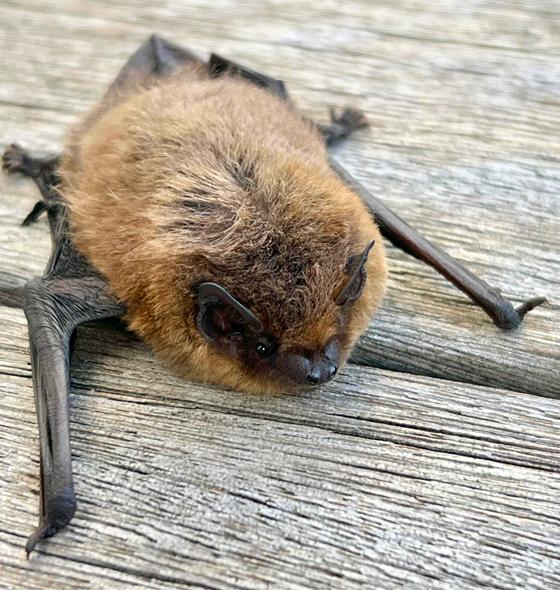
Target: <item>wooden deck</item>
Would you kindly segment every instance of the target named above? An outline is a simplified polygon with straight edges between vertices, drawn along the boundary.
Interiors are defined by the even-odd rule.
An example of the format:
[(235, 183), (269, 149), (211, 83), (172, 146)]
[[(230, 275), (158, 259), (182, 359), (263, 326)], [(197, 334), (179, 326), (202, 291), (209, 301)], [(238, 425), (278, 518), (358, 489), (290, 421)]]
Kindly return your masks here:
[[(283, 80), (302, 109), (317, 120), (325, 117), (326, 106), (352, 104), (366, 111), (373, 127), (338, 149), (336, 157), (419, 229), (517, 302), (534, 295), (547, 295), (551, 303), (532, 312), (519, 332), (501, 333), (471, 302), (432, 271), (390, 247), (391, 278), (384, 308), (355, 351), (354, 362), (332, 383), (307, 396), (250, 396), (179, 381), (130, 335), (107, 325), (81, 328), (72, 369), (72, 442), (79, 509), (71, 525), (25, 562), (23, 544), (36, 523), (38, 503), (38, 447), (25, 320), (21, 309), (0, 305), (0, 587), (11, 589), (76, 588), (475, 588), (560, 588), (560, 13), (556, 0), (319, 1), (203, 2), (4, 0), (0, 7), (0, 148), (15, 140), (37, 151), (58, 152), (65, 129), (96, 101), (129, 54), (153, 31), (204, 54), (215, 51)], [(27, 279), (42, 272), (50, 247), (46, 222), (25, 229), (18, 225), (38, 196), (27, 180), (0, 176), (0, 291), (21, 287)]]

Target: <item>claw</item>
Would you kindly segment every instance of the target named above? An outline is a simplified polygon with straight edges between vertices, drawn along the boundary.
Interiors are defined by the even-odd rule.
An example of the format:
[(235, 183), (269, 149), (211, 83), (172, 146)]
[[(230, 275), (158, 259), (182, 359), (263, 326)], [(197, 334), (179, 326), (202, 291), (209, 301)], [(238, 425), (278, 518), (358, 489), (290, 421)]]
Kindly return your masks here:
[(47, 204), (43, 201), (38, 201), (34, 206), (30, 213), (28, 214), (22, 222), (22, 226), (27, 226), (37, 221), (42, 214), (44, 212), (48, 210)]
[(29, 156), (22, 147), (17, 144), (11, 144), (6, 149), (2, 157), (2, 168), (9, 173), (21, 172), (30, 176), (31, 171), (29, 167)]
[(357, 130), (368, 126), (368, 122), (364, 113), (357, 109), (350, 107), (346, 107), (339, 112), (332, 107), (329, 109), (330, 117), (330, 125), (319, 125), (319, 129), (326, 140), (327, 145), (331, 145), (338, 141), (347, 137)]
[(330, 118), (332, 123), (339, 126), (344, 129), (344, 133), (347, 135), (360, 128), (367, 127), (368, 123), (367, 119), (363, 111), (350, 107), (345, 107), (339, 115), (332, 106), (330, 109)]
[(30, 554), (34, 549), (39, 541), (52, 535), (57, 531), (51, 532), (52, 526), (46, 523), (38, 526), (29, 538), (25, 546), (26, 559), (29, 559)]
[(27, 560), (38, 543), (43, 539), (54, 536), (68, 524), (72, 518), (76, 510), (77, 505), (75, 497), (74, 490), (71, 488), (50, 500), (47, 504), (46, 514), (41, 517), (39, 524), (27, 541), (25, 548)]
[(516, 308), (516, 311), (521, 321), (527, 313), (537, 307), (545, 303), (548, 303), (548, 299), (545, 297), (535, 297), (523, 303), (523, 304)]

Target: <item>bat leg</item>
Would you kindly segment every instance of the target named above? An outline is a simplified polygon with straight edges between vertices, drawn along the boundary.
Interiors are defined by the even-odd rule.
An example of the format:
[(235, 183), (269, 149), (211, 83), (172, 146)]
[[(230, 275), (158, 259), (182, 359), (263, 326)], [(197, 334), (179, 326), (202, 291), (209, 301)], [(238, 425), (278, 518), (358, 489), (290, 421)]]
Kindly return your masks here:
[(54, 535), (68, 524), (77, 508), (72, 476), (69, 424), (69, 363), (76, 327), (83, 322), (123, 315), (124, 307), (112, 297), (104, 280), (98, 276), (71, 277), (57, 276), (55, 272), (52, 278), (48, 276), (31, 280), (25, 287), (24, 298), (24, 310), (28, 321), (34, 389), (40, 440), (40, 510), (39, 525), (30, 537), (26, 545), (27, 556), (40, 540)]
[(58, 206), (59, 200), (56, 192), (54, 188), (59, 182), (58, 176), (56, 170), (60, 160), (59, 156), (39, 158), (32, 156), (20, 146), (16, 144), (11, 144), (4, 153), (2, 159), (2, 167), (9, 173), (20, 173), (32, 179), (38, 187), (41, 193), (43, 200), (36, 203), (32, 210), (23, 221), (21, 225), (28, 225), (38, 220), (43, 213)]
[(461, 290), (489, 315), (497, 326), (506, 330), (517, 328), (522, 322), (526, 314), (534, 308), (548, 301), (545, 297), (531, 298), (516, 308), (498, 291), (479, 278), (440, 248), (433, 244), (403, 220), (381, 201), (372, 195), (367, 189), (331, 158), (330, 165), (339, 177), (367, 203), (372, 211), (383, 235), (396, 246), (430, 266)]
[(316, 124), (316, 127), (324, 138), (328, 146), (333, 145), (339, 141), (348, 137), (355, 131), (368, 126), (368, 122), (364, 113), (357, 109), (350, 107), (346, 107), (340, 111), (330, 108), (330, 123), (326, 125), (324, 124)]

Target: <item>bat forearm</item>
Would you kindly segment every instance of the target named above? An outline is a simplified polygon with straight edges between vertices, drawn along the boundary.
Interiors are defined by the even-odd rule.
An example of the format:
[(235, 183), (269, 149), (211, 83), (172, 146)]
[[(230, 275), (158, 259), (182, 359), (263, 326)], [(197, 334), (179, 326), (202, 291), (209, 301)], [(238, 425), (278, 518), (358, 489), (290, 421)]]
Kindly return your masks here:
[(68, 369), (69, 363), (69, 341), (72, 330), (71, 323), (58, 321), (61, 306), (47, 284), (41, 278), (28, 283), (25, 292), (24, 310), (28, 321), (37, 418), (40, 437), (40, 489), (41, 501), (39, 525), (28, 541), (26, 549), (28, 555), (40, 539), (52, 535), (66, 525), (73, 516), (76, 506), (72, 478), (69, 427), (68, 395), (69, 389)]
[(331, 166), (344, 182), (360, 195), (373, 212), (382, 233), (392, 243), (406, 252), (431, 266), (466, 294), (489, 315), (497, 326), (503, 329), (513, 329), (519, 326), (527, 312), (546, 301), (545, 297), (539, 297), (528, 300), (516, 309), (507, 298), (503, 297), (498, 291), (479, 278), (443, 250), (429, 241), (404, 221), (383, 203), (368, 191), (335, 161), (331, 159)]
[[(39, 525), (28, 541), (26, 548), (28, 555), (40, 539), (54, 535), (70, 521), (76, 509), (76, 503), (72, 478), (68, 405), (70, 346), (72, 335), (79, 324), (86, 321), (121, 315), (124, 309), (110, 294), (104, 281), (97, 277), (88, 276), (80, 278), (61, 277), (33, 279), (25, 286), (24, 309), (28, 321), (36, 406), (40, 438), (40, 476), (41, 508)], [(60, 255), (51, 260), (51, 275), (60, 269), (56, 262), (64, 263)]]

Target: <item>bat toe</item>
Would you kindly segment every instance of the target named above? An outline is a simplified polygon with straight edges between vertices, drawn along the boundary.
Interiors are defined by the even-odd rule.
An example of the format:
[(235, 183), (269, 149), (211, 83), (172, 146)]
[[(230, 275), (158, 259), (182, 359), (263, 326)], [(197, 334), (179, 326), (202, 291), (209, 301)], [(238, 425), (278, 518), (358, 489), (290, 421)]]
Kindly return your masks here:
[(338, 112), (334, 109), (330, 109), (330, 113), (331, 123), (339, 126), (344, 129), (346, 135), (347, 135), (358, 129), (368, 126), (367, 118), (364, 112), (358, 109), (351, 107), (347, 107)]
[(349, 136), (355, 131), (368, 126), (368, 122), (365, 114), (361, 111), (352, 107), (347, 107), (340, 110), (330, 107), (330, 123), (327, 125), (318, 125), (318, 129), (326, 140), (327, 145), (331, 145)]
[(23, 172), (27, 172), (27, 167), (26, 165), (28, 157), (24, 149), (17, 144), (11, 144), (6, 149), (2, 157), (2, 168), (9, 173)]

